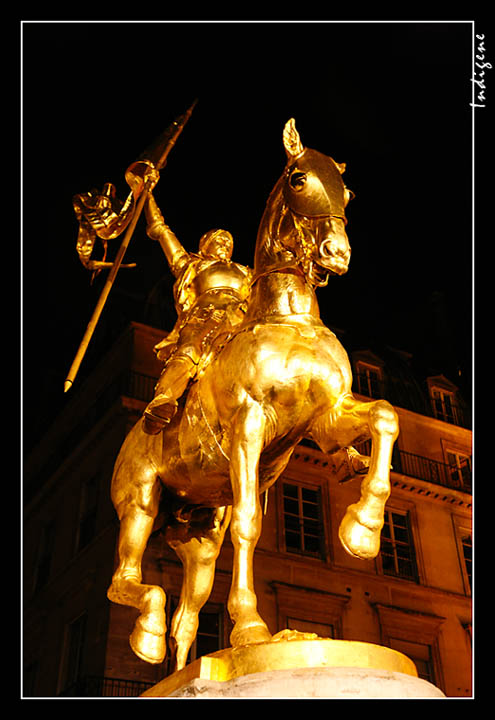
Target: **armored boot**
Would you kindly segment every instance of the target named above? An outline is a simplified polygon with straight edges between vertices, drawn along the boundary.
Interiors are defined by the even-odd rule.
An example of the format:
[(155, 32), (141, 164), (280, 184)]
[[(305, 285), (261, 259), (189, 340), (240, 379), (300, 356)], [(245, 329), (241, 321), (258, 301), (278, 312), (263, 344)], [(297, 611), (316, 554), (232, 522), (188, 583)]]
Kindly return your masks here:
[(153, 435), (158, 434), (172, 419), (176, 413), (178, 405), (177, 401), (185, 391), (189, 381), (196, 374), (196, 366), (192, 359), (187, 356), (180, 356), (171, 358), (161, 375), (155, 388), (155, 396), (145, 409), (143, 419), (143, 429), (145, 433)]

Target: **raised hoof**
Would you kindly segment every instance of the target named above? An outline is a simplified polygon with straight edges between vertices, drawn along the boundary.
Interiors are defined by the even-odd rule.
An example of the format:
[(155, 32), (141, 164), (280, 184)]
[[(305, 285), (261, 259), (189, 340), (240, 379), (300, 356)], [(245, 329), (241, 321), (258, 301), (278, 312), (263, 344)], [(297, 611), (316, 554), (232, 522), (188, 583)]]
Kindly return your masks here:
[(139, 617), (129, 640), (130, 645), (134, 653), (141, 659), (151, 664), (157, 664), (162, 663), (166, 655), (166, 651), (165, 634), (157, 634), (150, 632), (143, 627)]
[(371, 528), (363, 524), (358, 520), (353, 505), (347, 511), (339, 527), (339, 538), (344, 548), (349, 555), (362, 559), (373, 559), (378, 555), (380, 548), (381, 525), (377, 528)]

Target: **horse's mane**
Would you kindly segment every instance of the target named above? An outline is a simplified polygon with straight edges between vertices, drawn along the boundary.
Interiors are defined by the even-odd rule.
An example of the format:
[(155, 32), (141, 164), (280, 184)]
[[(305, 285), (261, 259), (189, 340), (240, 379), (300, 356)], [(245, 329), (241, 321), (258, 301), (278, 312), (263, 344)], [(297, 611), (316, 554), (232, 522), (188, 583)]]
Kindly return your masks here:
[(255, 266), (256, 270), (261, 270), (265, 265), (270, 264), (277, 259), (280, 254), (287, 251), (287, 249), (280, 239), (282, 235), (282, 226), (287, 217), (289, 210), (283, 195), (284, 176), (281, 176), (272, 190), (268, 198), (264, 213), (261, 220), (258, 232), (255, 253)]

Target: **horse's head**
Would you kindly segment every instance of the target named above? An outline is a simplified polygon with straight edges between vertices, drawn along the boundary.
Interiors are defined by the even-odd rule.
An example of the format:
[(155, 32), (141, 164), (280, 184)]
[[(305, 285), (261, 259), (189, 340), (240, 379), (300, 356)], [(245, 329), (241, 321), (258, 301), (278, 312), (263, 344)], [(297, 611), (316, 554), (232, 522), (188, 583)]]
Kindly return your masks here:
[(279, 247), (290, 250), (302, 266), (309, 281), (314, 285), (326, 285), (329, 274), (341, 275), (347, 271), (351, 252), (345, 228), (346, 223), (345, 208), (352, 195), (341, 178), (346, 165), (337, 163), (331, 158), (321, 153), (303, 146), (295, 126), (295, 121), (291, 118), (284, 127), (283, 140), (288, 160), (284, 173), (277, 184), (278, 210), (280, 214), (277, 222), (273, 212), (271, 228), (276, 234)]

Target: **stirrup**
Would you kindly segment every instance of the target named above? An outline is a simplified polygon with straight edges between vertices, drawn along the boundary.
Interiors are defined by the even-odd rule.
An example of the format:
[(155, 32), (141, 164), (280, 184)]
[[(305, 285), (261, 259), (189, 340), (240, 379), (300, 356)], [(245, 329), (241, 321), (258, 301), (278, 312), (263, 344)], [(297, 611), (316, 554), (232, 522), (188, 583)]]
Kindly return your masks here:
[(177, 401), (170, 401), (152, 409), (146, 408), (143, 417), (143, 429), (145, 433), (153, 435), (157, 434), (163, 430), (165, 426), (172, 420), (177, 410)]

